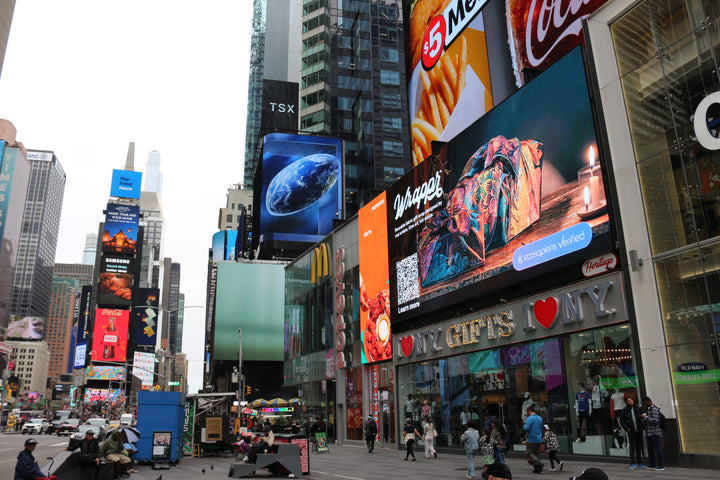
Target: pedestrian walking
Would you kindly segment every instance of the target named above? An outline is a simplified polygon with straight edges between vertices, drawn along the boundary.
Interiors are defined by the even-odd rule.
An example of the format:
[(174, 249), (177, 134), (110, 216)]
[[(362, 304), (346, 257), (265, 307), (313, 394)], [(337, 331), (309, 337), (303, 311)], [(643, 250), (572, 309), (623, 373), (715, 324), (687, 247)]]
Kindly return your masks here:
[(502, 424), (497, 419), (492, 423), (491, 437), (495, 440), (494, 453), (494, 458), (495, 462), (504, 463), (503, 452), (506, 446), (505, 439), (507, 435), (506, 430)]
[(412, 423), (412, 419), (408, 417), (406, 420), (406, 423), (403, 429), (403, 436), (406, 447), (406, 454), (403, 460), (407, 460), (411, 455), (412, 461), (416, 460), (413, 449), (416, 440), (416, 436), (421, 437), (420, 433), (417, 430)]
[(434, 438), (438, 435), (434, 427), (432, 417), (428, 416), (426, 422), (423, 426), (423, 437), (425, 449), (425, 459), (433, 457), (437, 459), (437, 453), (434, 447)]
[(470, 421), (467, 428), (461, 437), (461, 444), (464, 446), (468, 460), (467, 475), (467, 480), (474, 480), (476, 477), (474, 463), (474, 457), (479, 447), (479, 432), (474, 427), (475, 425), (475, 421)]
[(542, 473), (544, 465), (539, 456), (540, 448), (542, 443), (543, 427), (543, 421), (541, 417), (536, 414), (534, 404), (526, 409), (528, 415), (525, 422), (524, 429), (527, 435), (526, 450), (528, 463), (533, 464), (533, 472), (538, 474)]
[(630, 469), (645, 468), (642, 462), (643, 440), (643, 435), (644, 425), (641, 415), (641, 409), (636, 405), (633, 397), (627, 397), (625, 400), (626, 406), (621, 411), (619, 420), (622, 427), (627, 433), (629, 442), (630, 464)]
[(368, 447), (368, 453), (373, 453), (374, 449), (374, 445), (375, 439), (378, 433), (377, 424), (372, 414), (368, 415), (368, 416), (364, 426), (364, 433), (367, 449)]
[(57, 476), (45, 476), (40, 469), (33, 455), (33, 453), (38, 442), (31, 438), (24, 442), (24, 450), (19, 453), (17, 457), (17, 461), (15, 469), (14, 480), (57, 480)]
[[(562, 471), (564, 466), (563, 462), (558, 459), (557, 455), (559, 451), (559, 442), (555, 433), (553, 432), (548, 424), (544, 424), (544, 430), (543, 439), (547, 450), (549, 455), (549, 459), (551, 466), (550, 472)], [(555, 463), (559, 464), (558, 465), (558, 470), (555, 469)]]
[(664, 470), (662, 446), (662, 429), (660, 425), (660, 419), (661, 415), (659, 409), (648, 396), (643, 397), (643, 404), (646, 409), (646, 413), (641, 414), (644, 423), (647, 437), (648, 453), (648, 468), (655, 470)]
[(494, 459), (495, 441), (492, 437), (489, 429), (484, 429), (483, 433), (478, 442), (479, 446), (479, 452), (481, 456), (483, 466), (488, 465), (494, 463)]

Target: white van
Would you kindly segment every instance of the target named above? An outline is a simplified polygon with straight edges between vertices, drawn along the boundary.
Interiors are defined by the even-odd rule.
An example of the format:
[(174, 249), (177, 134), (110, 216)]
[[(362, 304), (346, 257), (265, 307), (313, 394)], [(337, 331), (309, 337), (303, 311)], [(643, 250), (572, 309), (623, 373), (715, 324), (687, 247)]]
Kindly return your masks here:
[(125, 413), (127, 414), (122, 414), (120, 418), (120, 425), (123, 426), (133, 426), (134, 422), (134, 415), (130, 413)]

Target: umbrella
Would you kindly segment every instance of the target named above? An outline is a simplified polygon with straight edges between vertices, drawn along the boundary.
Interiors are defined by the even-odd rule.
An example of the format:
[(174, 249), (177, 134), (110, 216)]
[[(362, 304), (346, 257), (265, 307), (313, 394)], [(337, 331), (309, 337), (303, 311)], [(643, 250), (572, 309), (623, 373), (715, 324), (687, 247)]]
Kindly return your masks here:
[(264, 407), (268, 406), (269, 404), (267, 400), (260, 398), (262, 399), (257, 399), (250, 403), (249, 405), (251, 408)]
[(300, 405), (302, 402), (303, 401), (299, 398), (296, 397), (289, 399), (288, 402), (289, 405)]
[(108, 437), (115, 433), (114, 432), (118, 431), (125, 435), (127, 442), (132, 443), (137, 442), (140, 436), (140, 432), (135, 428), (127, 426), (121, 426), (112, 429), (108, 431)]
[(287, 406), (288, 402), (285, 400), (281, 398), (276, 398), (269, 401), (269, 406), (274, 407), (280, 407)]

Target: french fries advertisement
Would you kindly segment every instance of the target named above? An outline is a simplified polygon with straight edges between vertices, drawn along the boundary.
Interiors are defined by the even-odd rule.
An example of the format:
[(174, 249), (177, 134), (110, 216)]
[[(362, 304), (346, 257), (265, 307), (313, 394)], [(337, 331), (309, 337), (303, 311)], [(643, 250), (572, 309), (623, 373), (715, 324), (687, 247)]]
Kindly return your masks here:
[(468, 10), (466, 2), (452, 2), (448, 0), (418, 0), (411, 5), (408, 52), (411, 67), (409, 89), (412, 143), (412, 162), (414, 167), (431, 155), (431, 141), (448, 141), (493, 107), (489, 68), (483, 20), (481, 9), (486, 2), (478, 0)]

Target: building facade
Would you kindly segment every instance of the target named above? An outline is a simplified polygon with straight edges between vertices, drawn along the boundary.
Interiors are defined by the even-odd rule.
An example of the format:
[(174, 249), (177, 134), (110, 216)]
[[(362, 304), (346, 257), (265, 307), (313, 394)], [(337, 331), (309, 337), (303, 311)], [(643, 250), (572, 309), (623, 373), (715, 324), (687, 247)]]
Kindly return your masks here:
[(84, 264), (94, 266), (97, 253), (97, 248), (98, 238), (97, 233), (88, 233), (86, 236), (85, 248), (84, 246), (83, 252), (82, 263)]
[[(469, 422), (501, 421), (508, 427), (511, 450), (523, 451), (521, 433), (527, 406), (532, 405), (558, 435), (561, 453), (629, 457), (625, 441), (617, 442), (618, 414), (627, 397), (650, 397), (669, 420), (662, 439), (667, 464), (716, 465), (720, 454), (717, 433), (718, 388), (717, 305), (715, 301), (717, 224), (715, 171), (720, 144), (717, 139), (719, 7), (714, 3), (615, 0), (597, 3), (548, 33), (554, 39), (574, 22), (583, 22), (586, 49), (560, 52), (546, 65), (533, 64), (537, 49), (512, 58), (516, 71), (512, 82), (493, 83), (494, 107), (386, 191), (387, 225), (389, 257), (388, 321), (383, 318), (383, 303), (365, 302), (367, 278), (362, 271), (361, 239), (372, 232), (352, 219), (287, 267), (285, 384), (298, 386), (309, 412), (333, 419), (333, 435), (341, 442), (362, 441), (362, 419), (372, 413), (379, 421), (379, 440), (400, 446), (399, 431), (407, 417), (418, 426), (428, 415), (434, 419), (438, 447), (461, 450), (458, 437)], [(488, 175), (486, 168), (502, 165), (486, 148), (507, 156), (514, 143), (503, 137), (484, 145), (499, 129), (544, 143), (543, 185), (538, 218), (513, 238), (480, 221), (482, 260), (466, 249), (468, 238), (440, 220), (452, 219), (473, 229), (474, 215), (466, 225), (461, 212), (447, 207), (475, 175)], [(492, 69), (492, 55), (538, 38), (512, 43), (519, 32), (534, 32), (537, 11), (528, 13), (519, 24), (503, 2), (490, 1), (484, 9), (488, 36), (503, 40), (487, 46)], [(591, 150), (577, 128), (585, 121), (570, 113), (577, 105), (556, 109), (568, 99), (553, 97), (551, 92), (575, 77), (578, 87), (561, 88), (566, 98), (579, 93), (590, 108)], [(569, 168), (564, 182), (550, 184), (544, 170), (554, 167), (562, 178), (563, 164), (576, 156), (583, 159)], [(531, 105), (539, 106), (545, 119), (552, 117), (553, 133), (536, 130)], [(573, 228), (585, 228), (587, 243), (570, 248)], [(487, 18), (506, 18), (504, 36), (491, 31)], [(578, 142), (577, 153), (559, 153), (557, 138), (566, 146)], [(391, 359), (374, 361), (376, 351), (386, 351), (390, 343)], [(469, 157), (465, 170), (453, 174), (451, 159), (462, 166)], [(365, 306), (381, 315), (365, 321)], [(530, 144), (517, 141), (526, 161)], [(562, 253), (549, 259), (537, 259), (560, 249)], [(415, 205), (403, 200), (406, 187)], [(437, 170), (442, 186), (430, 180)], [(522, 116), (504, 113), (512, 108)], [(332, 343), (324, 334), (333, 331)]]
[(25, 200), (20, 241), (17, 256), (17, 264), (13, 282), (12, 298), (10, 308), (12, 314), (48, 317), (53, 271), (66, 177), (61, 165), (53, 152), (43, 151), (27, 151), (31, 169), (30, 177)]
[(8, 345), (12, 346), (13, 352), (11, 356), (11, 360), (15, 365), (14, 373), (20, 380), (18, 395), (27, 395), (32, 392), (44, 396), (46, 391), (47, 379), (47, 374), (49, 367), (50, 355), (46, 341), (35, 342), (29, 341), (25, 342), (21, 341), (8, 341)]
[(142, 191), (140, 198), (140, 207), (141, 217), (139, 225), (143, 228), (143, 244), (140, 268), (140, 288), (158, 288), (160, 284), (160, 274), (163, 263), (164, 218), (162, 206), (160, 199), (159, 193), (151, 191)]
[(166, 350), (171, 354), (179, 353), (177, 331), (178, 333), (178, 322), (181, 267), (179, 263), (174, 262), (169, 258), (163, 258), (163, 267), (161, 293), (162, 319), (161, 342), (160, 341), (161, 349)]
[(151, 150), (148, 154), (148, 158), (144, 181), (144, 191), (157, 193), (158, 198), (161, 198), (162, 194), (163, 175), (160, 171), (160, 152), (157, 150)]
[(54, 277), (52, 285), (52, 292), (49, 315), (46, 322), (45, 337), (50, 354), (48, 377), (58, 379), (60, 374), (69, 373), (68, 367), (72, 344), (72, 330), (76, 312), (80, 283), (76, 280)]

